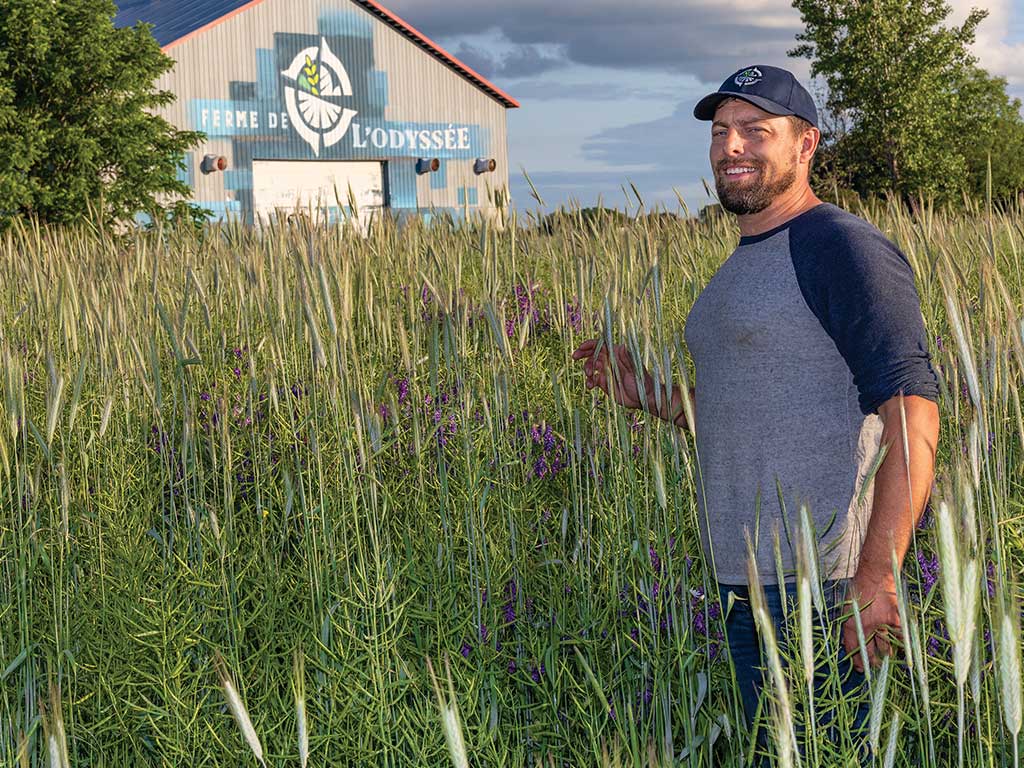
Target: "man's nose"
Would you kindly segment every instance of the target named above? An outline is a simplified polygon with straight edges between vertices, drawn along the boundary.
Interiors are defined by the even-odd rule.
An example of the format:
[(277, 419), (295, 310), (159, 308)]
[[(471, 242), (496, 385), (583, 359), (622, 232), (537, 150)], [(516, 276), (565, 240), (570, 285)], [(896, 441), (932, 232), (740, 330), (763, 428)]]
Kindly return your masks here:
[(742, 155), (744, 148), (743, 142), (739, 132), (734, 129), (729, 129), (726, 134), (723, 148), (725, 153), (730, 156), (737, 155)]

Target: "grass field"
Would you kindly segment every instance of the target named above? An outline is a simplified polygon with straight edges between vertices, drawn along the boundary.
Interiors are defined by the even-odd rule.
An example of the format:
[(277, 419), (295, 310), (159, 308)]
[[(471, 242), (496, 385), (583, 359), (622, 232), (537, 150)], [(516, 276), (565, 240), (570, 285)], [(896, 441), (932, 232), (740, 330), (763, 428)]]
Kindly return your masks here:
[[(585, 384), (571, 353), (581, 340), (604, 333), (680, 384), (694, 375), (681, 340), (686, 312), (739, 236), (729, 218), (700, 223), (641, 216), (624, 227), (567, 214), (555, 227), (381, 226), (364, 238), (342, 228), (272, 227), (258, 235), (238, 227), (113, 237), (91, 230), (53, 232), (16, 224), (0, 241), (0, 764), (18, 766), (446, 765), (461, 733), (470, 766), (742, 765), (749, 744), (739, 726), (718, 605), (697, 545), (693, 435), (615, 407)], [(878, 765), (1016, 766), (1021, 717), (1018, 577), (1024, 567), (1024, 325), (1024, 232), (1021, 211), (906, 214), (880, 205), (861, 211), (903, 247), (915, 269), (943, 399), (938, 490), (902, 571), (907, 653), (871, 675), (871, 737)], [(811, 621), (808, 598), (790, 614), (794, 640), (783, 652), (769, 712), (778, 765), (845, 765), (854, 753), (849, 737), (807, 727), (805, 660), (828, 649), (830, 627)], [(813, 712), (847, 716), (852, 703), (828, 696), (813, 701)]]

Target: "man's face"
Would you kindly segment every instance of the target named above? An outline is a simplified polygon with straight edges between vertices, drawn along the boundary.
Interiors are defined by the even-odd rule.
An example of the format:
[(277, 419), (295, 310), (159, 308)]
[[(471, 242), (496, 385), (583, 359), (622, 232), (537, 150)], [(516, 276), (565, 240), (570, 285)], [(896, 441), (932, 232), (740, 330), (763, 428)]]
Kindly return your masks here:
[(791, 188), (797, 180), (802, 139), (787, 118), (770, 114), (748, 102), (736, 99), (726, 99), (717, 108), (712, 126), (710, 156), (718, 197), (723, 207), (730, 212), (741, 215), (758, 213), (768, 207), (774, 199)]

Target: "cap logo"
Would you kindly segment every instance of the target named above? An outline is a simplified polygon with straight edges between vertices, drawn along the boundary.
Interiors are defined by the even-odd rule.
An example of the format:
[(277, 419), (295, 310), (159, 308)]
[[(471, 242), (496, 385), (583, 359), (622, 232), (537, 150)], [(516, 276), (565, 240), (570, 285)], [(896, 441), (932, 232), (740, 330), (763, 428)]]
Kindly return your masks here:
[(735, 75), (734, 80), (735, 84), (740, 87), (752, 85), (762, 80), (763, 76), (760, 70), (756, 67), (751, 67), (741, 71)]

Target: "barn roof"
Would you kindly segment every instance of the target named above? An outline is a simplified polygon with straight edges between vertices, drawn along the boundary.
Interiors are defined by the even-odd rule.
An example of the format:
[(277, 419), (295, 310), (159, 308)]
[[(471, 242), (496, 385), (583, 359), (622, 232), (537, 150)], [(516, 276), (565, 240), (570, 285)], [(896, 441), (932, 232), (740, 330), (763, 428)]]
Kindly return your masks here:
[[(131, 26), (140, 21), (153, 25), (152, 32), (158, 43), (166, 50), (264, 1), (260, 0), (117, 0), (117, 13), (114, 19), (115, 26), (122, 27)], [(507, 107), (514, 108), (521, 106), (516, 100), (403, 20), (374, 0), (352, 0), (386, 24), (393, 28)]]

